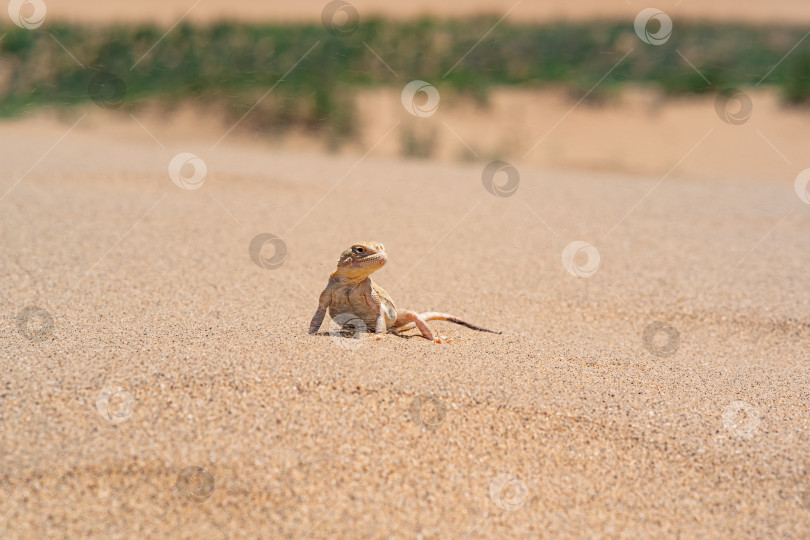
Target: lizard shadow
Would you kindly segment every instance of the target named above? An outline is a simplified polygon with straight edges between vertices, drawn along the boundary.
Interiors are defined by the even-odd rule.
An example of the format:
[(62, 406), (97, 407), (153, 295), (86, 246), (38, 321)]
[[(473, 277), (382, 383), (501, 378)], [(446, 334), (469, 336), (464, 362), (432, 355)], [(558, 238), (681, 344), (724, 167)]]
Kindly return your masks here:
[[(356, 332), (348, 330), (342, 330), (340, 331), (321, 331), (311, 334), (315, 336), (332, 337), (336, 337), (348, 339), (360, 339), (360, 333), (369, 337), (376, 335), (372, 332)], [(404, 334), (391, 332), (387, 332), (385, 336), (391, 336), (407, 340), (417, 338), (425, 338), (419, 334)]]

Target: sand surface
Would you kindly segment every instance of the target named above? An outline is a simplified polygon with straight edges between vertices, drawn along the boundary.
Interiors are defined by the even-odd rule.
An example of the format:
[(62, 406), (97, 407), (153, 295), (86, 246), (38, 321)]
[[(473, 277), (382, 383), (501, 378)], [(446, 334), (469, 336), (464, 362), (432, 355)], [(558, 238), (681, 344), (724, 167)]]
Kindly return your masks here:
[[(717, 96), (667, 96), (651, 88), (638, 87), (610, 93), (602, 100), (584, 100), (560, 88), (495, 88), (490, 91), (485, 103), (460, 95), (439, 84), (440, 102), (436, 114), (426, 119), (405, 114), (399, 97), (406, 80), (399, 76), (386, 88), (357, 91), (353, 97), (358, 139), (346, 141), (341, 150), (361, 156), (373, 146), (376, 154), (392, 157), (407, 154), (409, 140), (433, 159), (455, 162), (499, 159), (548, 169), (616, 171), (660, 177), (677, 167), (678, 173), (696, 180), (792, 182), (797, 173), (810, 165), (805, 156), (810, 145), (810, 107), (789, 107), (774, 89), (746, 89), (750, 116), (737, 124), (724, 121), (716, 109)], [(215, 140), (228, 126), (218, 117), (192, 108), (178, 111), (178, 129), (208, 131)], [(273, 142), (291, 150), (315, 150), (327, 148), (327, 142), (308, 133), (295, 132), (274, 138)], [(136, 115), (150, 129), (162, 129), (165, 114), (146, 109)], [(249, 116), (237, 129), (245, 137), (269, 139), (259, 135)], [(740, 104), (730, 103), (726, 106), (733, 119)], [(398, 128), (388, 137), (382, 137), (394, 124)]]
[[(465, 163), (397, 159), (382, 152), (336, 155), (276, 147), (236, 134), (210, 149), (222, 132), (173, 130), (170, 122), (143, 128), (131, 117), (108, 118), (91, 110), (57, 119), (35, 118), (0, 124), (0, 219), (2, 323), (0, 418), (0, 537), (194, 538), (221, 537), (507, 538), (512, 537), (807, 537), (810, 533), (810, 500), (807, 345), (810, 334), (810, 207), (794, 193), (794, 172), (753, 179), (699, 178), (689, 168), (713, 155), (698, 148), (666, 175), (580, 171), (515, 161), (521, 183), (512, 197), (494, 197), (482, 186), (483, 159)], [(412, 335), (376, 340), (305, 334), (318, 297), (339, 252), (355, 240), (384, 241), (391, 260), (375, 277), (403, 308), (445, 310), (503, 331), (502, 335), (479, 333), (447, 323), (431, 323), (456, 343), (441, 346)], [(181, 190), (168, 176), (169, 163), (179, 151), (201, 155), (208, 172), (199, 190)], [(276, 269), (259, 268), (249, 257), (250, 240), (265, 232), (281, 237), (288, 255)], [(576, 277), (563, 268), (563, 251), (574, 240), (594, 245), (600, 265), (591, 277)], [(401, 125), (382, 127), (374, 139), (396, 138)], [(18, 331), (30, 305), (41, 308), (29, 325)], [(581, 253), (570, 268), (587, 274)], [(52, 316), (53, 330), (35, 324)]]
[[(625, 19), (632, 21), (638, 12), (647, 7), (654, 7), (668, 13), (677, 23), (678, 19), (701, 19), (725, 23), (739, 21), (755, 23), (774, 22), (790, 24), (806, 24), (810, 22), (810, 4), (805, 0), (712, 0), (708, 2), (673, 0), (662, 0), (652, 5), (628, 0), (494, 0), (412, 0), (406, 2), (396, 2), (389, 0), (352, 0), (351, 2), (360, 18), (384, 17), (411, 18), (423, 16), (456, 17), (483, 15), (505, 16), (511, 21), (586, 20), (596, 18)], [(99, 2), (95, 0), (47, 0), (47, 16), (52, 20), (97, 23), (128, 21), (152, 21), (169, 26), (181, 19), (204, 22), (223, 19), (254, 21), (319, 21), (327, 0), (268, 1), (264, 0), (241, 0), (234, 2), (219, 0), (141, 0), (137, 2)]]

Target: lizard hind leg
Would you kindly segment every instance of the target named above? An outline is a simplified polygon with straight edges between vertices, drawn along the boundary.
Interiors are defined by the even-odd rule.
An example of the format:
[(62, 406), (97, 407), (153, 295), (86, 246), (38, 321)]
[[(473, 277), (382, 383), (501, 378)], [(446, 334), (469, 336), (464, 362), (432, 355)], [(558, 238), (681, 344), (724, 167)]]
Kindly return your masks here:
[(391, 327), (390, 331), (397, 333), (415, 327), (419, 330), (423, 337), (437, 343), (445, 343), (453, 341), (437, 335), (433, 332), (424, 319), (416, 312), (408, 310), (398, 310), (395, 324)]

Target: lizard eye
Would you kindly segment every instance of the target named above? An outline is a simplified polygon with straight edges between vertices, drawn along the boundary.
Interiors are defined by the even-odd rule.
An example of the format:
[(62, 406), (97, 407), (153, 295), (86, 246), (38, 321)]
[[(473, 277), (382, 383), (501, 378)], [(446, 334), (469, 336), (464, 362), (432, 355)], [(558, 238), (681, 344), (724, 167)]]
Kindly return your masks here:
[(356, 252), (358, 253), (362, 253), (364, 252), (364, 248), (361, 246), (357, 246), (355, 249)]

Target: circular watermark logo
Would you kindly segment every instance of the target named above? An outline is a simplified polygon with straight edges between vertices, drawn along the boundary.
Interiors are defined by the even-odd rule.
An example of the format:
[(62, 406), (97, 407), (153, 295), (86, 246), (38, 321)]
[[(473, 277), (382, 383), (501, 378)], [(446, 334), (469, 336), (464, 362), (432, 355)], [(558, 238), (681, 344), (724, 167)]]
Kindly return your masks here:
[(8, 13), (12, 22), (20, 28), (29, 29), (37, 29), (43, 24), (46, 16), (47, 8), (44, 0), (11, 0), (8, 5)]
[(176, 483), (176, 487), (181, 494), (190, 500), (196, 502), (204, 502), (210, 499), (215, 487), (215, 483), (214, 476), (205, 469), (198, 466), (189, 466), (181, 470), (177, 477)]
[(182, 152), (173, 157), (169, 164), (168, 171), (171, 180), (179, 187), (186, 190), (196, 190), (202, 186), (207, 174), (207, 167), (204, 161), (194, 153)]
[(660, 358), (667, 358), (671, 357), (677, 352), (680, 342), (680, 334), (676, 328), (663, 322), (656, 321), (649, 324), (644, 330), (642, 336), (642, 342), (645, 349), (652, 354)]
[(646, 8), (639, 12), (636, 17), (634, 23), (635, 32), (639, 38), (644, 42), (651, 45), (662, 45), (670, 39), (673, 29), (672, 19), (667, 14), (660, 10), (655, 8)]
[(433, 116), (438, 109), (440, 98), (439, 91), (429, 83), (421, 80), (414, 80), (406, 85), (401, 94), (401, 99), (403, 106), (407, 112), (414, 116), (423, 118)]
[(355, 32), (359, 26), (359, 13), (353, 5), (343, 0), (333, 0), (327, 4), (322, 11), (321, 16), (322, 25), (327, 30), (335, 35), (342, 37), (348, 36)]
[(806, 169), (801, 171), (796, 178), (794, 186), (795, 192), (801, 201), (807, 204), (810, 204), (810, 169)]
[(438, 398), (423, 396), (419, 396), (413, 400), (409, 408), (411, 418), (416, 424), (424, 429), (432, 431), (439, 429), (446, 419), (447, 412), (444, 403)]
[(251, 260), (258, 266), (263, 269), (269, 269), (273, 270), (282, 266), (286, 260), (287, 254), (287, 247), (285, 242), (279, 237), (270, 233), (262, 233), (255, 236), (251, 241), (248, 249)]
[[(362, 335), (368, 332), (367, 326), (362, 319), (351, 313), (340, 313), (330, 320), (328, 332), (332, 341), (340, 348), (352, 352), (358, 350), (363, 344)], [(347, 335), (350, 331), (352, 335)]]
[(751, 116), (753, 108), (753, 103), (750, 97), (743, 91), (736, 89), (729, 89), (719, 92), (715, 100), (715, 110), (718, 117), (723, 121), (732, 125), (741, 125), (747, 122)]
[(121, 78), (111, 73), (105, 72), (100, 72), (93, 76), (88, 85), (88, 94), (91, 100), (97, 105), (105, 109), (118, 109), (122, 104), (126, 95), (127, 89), (126, 85)]
[[(483, 169), (481, 177), (484, 188), (491, 194), (497, 197), (509, 197), (515, 194), (520, 184), (520, 175), (517, 169), (509, 163), (501, 161), (493, 161)], [(496, 177), (503, 178), (505, 175), (505, 179), (496, 183)]]
[(749, 403), (742, 401), (734, 401), (725, 407), (722, 414), (722, 424), (732, 435), (745, 438), (751, 438), (756, 431), (760, 423), (760, 411)]
[(562, 255), (562, 263), (564, 268), (573, 276), (581, 278), (588, 278), (593, 276), (597, 271), (599, 267), (601, 259), (598, 251), (595, 247), (584, 241), (575, 241), (568, 244), (564, 249)]
[(30, 305), (25, 307), (18, 312), (16, 319), (16, 326), (18, 331), (27, 339), (33, 342), (41, 342), (46, 340), (52, 336), (54, 328), (54, 320), (51, 314), (46, 310), (37, 306)]
[(119, 424), (130, 419), (134, 411), (135, 401), (131, 393), (121, 387), (106, 387), (99, 392), (96, 398), (96, 406), (99, 413), (105, 420), (111, 424)]
[(489, 496), (496, 505), (503, 510), (514, 511), (521, 509), (528, 498), (528, 490), (526, 484), (515, 475), (503, 473), (494, 478), (489, 487)]

